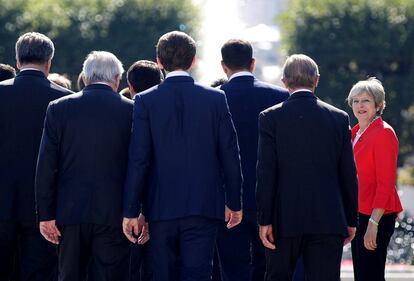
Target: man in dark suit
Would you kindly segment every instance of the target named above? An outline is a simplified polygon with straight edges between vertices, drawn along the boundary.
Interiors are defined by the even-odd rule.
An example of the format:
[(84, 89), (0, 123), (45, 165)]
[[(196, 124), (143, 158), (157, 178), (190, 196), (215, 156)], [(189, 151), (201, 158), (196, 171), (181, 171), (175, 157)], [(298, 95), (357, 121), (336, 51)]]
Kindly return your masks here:
[[(132, 100), (136, 95), (137, 93), (141, 92), (161, 83), (163, 79), (163, 75), (158, 65), (154, 62), (146, 60), (140, 60), (133, 63), (129, 68), (127, 72), (127, 81)], [(148, 281), (152, 280), (152, 271), (148, 257), (148, 252), (149, 242), (142, 245), (138, 244), (134, 244), (131, 249), (131, 257), (130, 261), (132, 266), (130, 266), (130, 281)], [(149, 224), (145, 222), (145, 218), (141, 216), (142, 221), (141, 224), (144, 224), (147, 229)]]
[(83, 76), (86, 86), (81, 92), (59, 99), (50, 103), (47, 110), (37, 166), (35, 188), (37, 209), (40, 222), (40, 231), (47, 240), (55, 244), (59, 244), (59, 281), (72, 281), (85, 280), (88, 273), (88, 280), (122, 281), (128, 279), (129, 255), (130, 245), (123, 235), (121, 230), (123, 185), (126, 171), (133, 105), (131, 101), (116, 92), (123, 72), (122, 64), (113, 54), (102, 51), (94, 51), (89, 54), (83, 65)]
[(130, 147), (128, 169), (124, 199), (124, 232), (131, 241), (136, 241), (132, 233), (138, 234), (140, 230), (137, 220), (143, 202), (143, 212), (148, 220), (151, 238), (150, 251), (150, 258), (154, 271), (154, 281), (185, 280), (210, 281), (212, 256), (219, 220), (225, 217), (230, 228), (240, 223), (242, 215), (240, 198), (242, 179), (237, 138), (224, 93), (219, 90), (197, 84), (188, 73), (195, 60), (196, 49), (194, 39), (181, 32), (170, 32), (160, 38), (157, 45), (157, 62), (167, 73), (166, 79), (161, 84), (139, 94), (135, 98), (133, 125)]
[(348, 114), (316, 98), (314, 92), (319, 80), (319, 72), (316, 63), (306, 55), (291, 55), (284, 64), (282, 80), (291, 95), (287, 100), (262, 112), (259, 117), (259, 140), (257, 174), (257, 195), (258, 220), (260, 227), (260, 237), (266, 249), (266, 280), (290, 281), (299, 256), (303, 256), (306, 280), (313, 281), (339, 281), (343, 243), (348, 243), (354, 237), (357, 218), (357, 186), (356, 173), (352, 150)]
[(54, 52), (53, 42), (43, 34), (31, 32), (20, 36), (16, 43), (16, 54), (17, 66), (20, 72), (14, 79), (6, 80), (0, 83), (0, 203), (0, 280), (9, 280), (13, 274), (13, 280), (32, 280), (44, 281), (56, 279), (56, 273), (57, 257), (55, 251), (55, 247), (41, 237), (36, 220), (34, 190), (35, 169), (45, 113), (48, 103), (71, 92), (47, 80)]
[(287, 99), (289, 95), (285, 89), (266, 83), (257, 80), (252, 74), (255, 63), (252, 46), (248, 41), (233, 39), (225, 43), (221, 49), (222, 59), (222, 67), (229, 80), (221, 88), (225, 92), (236, 130), (240, 149), (243, 177), (243, 221), (235, 228), (227, 229), (224, 224), (220, 226), (217, 239), (217, 245), (219, 253), (223, 281), (238, 281), (263, 280), (265, 269), (265, 261), (264, 248), (259, 238), (258, 226), (256, 216), (255, 192), (258, 132), (258, 126), (257, 119), (260, 112)]

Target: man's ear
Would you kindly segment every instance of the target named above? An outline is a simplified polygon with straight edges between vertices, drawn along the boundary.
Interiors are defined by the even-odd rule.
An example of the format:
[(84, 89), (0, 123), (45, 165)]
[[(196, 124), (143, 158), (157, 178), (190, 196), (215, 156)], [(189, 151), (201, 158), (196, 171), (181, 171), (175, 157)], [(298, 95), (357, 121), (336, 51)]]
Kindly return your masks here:
[(49, 58), (45, 66), (45, 70), (48, 75), (49, 73), (51, 68), (51, 64), (52, 58)]
[(316, 89), (318, 85), (320, 79), (320, 75), (318, 74), (316, 78), (315, 77), (314, 89)]
[(287, 80), (283, 77), (282, 76), (281, 80), (284, 85), (287, 90), (288, 88), (288, 84)]
[(164, 69), (164, 68), (158, 56), (157, 56), (156, 60), (158, 65), (160, 69)]
[(17, 69), (21, 70), (19, 69), (21, 69), (21, 65), (19, 61), (16, 61), (16, 65)]
[(131, 84), (129, 80), (127, 80), (127, 84), (129, 89), (132, 95), (132, 93), (135, 93), (135, 91)]
[(256, 59), (252, 58), (250, 66), (250, 72), (253, 73), (255, 65), (255, 60)]
[(193, 56), (192, 61), (190, 68), (190, 69), (194, 67), (195, 67), (196, 63), (196, 58), (197, 57)]
[(222, 59), (221, 61), (221, 65), (223, 70), (226, 75), (228, 75), (229, 71), (229, 69), (226, 65)]

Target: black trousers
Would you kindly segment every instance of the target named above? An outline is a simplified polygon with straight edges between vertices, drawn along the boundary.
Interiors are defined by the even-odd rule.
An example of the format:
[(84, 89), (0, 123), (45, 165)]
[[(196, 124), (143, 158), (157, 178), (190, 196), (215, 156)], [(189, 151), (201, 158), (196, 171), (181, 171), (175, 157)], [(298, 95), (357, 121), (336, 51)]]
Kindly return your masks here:
[(149, 247), (150, 241), (149, 241), (142, 245), (137, 244), (133, 244), (131, 248), (130, 263), (130, 276), (129, 281), (152, 281), (152, 270), (151, 266), (149, 262)]
[(305, 280), (310, 281), (340, 281), (340, 266), (342, 255), (344, 237), (339, 235), (305, 235), (301, 237), (289, 238), (278, 238), (276, 241), (276, 250), (266, 249), (266, 268), (265, 281), (291, 281), (299, 258), (302, 255), (305, 274)]
[(153, 269), (153, 281), (204, 281), (211, 280), (213, 250), (215, 242), (219, 220), (197, 216), (185, 217), (185, 218), (162, 221), (150, 222), (149, 227), (151, 237), (150, 252), (150, 262)]
[(219, 227), (217, 238), (217, 246), (221, 272), (222, 281), (263, 281), (265, 270), (265, 249), (260, 240), (258, 230), (258, 225), (254, 217), (252, 218), (244, 218), (240, 224), (231, 229), (227, 229), (226, 224), (228, 223), (222, 223)]
[(123, 234), (121, 227), (116, 227), (91, 224), (81, 224), (79, 225), (69, 225), (59, 227), (62, 235), (60, 243), (58, 247), (59, 261), (59, 281), (127, 281), (129, 276), (129, 266), (130, 250), (131, 244)]
[(352, 242), (352, 250), (354, 273), (355, 281), (385, 281), (384, 274), (385, 276), (385, 266), (387, 253), (387, 249), (390, 239), (394, 232), (395, 224), (396, 214), (387, 214), (382, 216), (379, 222), (377, 237), (377, 248), (373, 251), (367, 250), (364, 245), (364, 237), (370, 216), (359, 213), (359, 219), (357, 229), (356, 236)]
[(40, 233), (38, 224), (29, 224), (6, 222), (0, 222), (0, 281), (51, 281), (57, 280), (57, 258), (56, 247), (44, 239)]

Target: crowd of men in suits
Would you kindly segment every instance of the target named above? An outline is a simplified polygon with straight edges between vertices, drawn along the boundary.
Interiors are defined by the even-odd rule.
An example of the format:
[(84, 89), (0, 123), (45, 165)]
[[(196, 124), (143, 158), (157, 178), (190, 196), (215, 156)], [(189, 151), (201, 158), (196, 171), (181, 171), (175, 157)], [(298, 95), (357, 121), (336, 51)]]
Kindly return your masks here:
[(291, 55), (285, 62), (282, 80), (287, 89), (259, 81), (252, 75), (255, 63), (252, 47), (248, 41), (235, 39), (227, 41), (221, 49), (223, 70), (229, 80), (215, 88), (196, 83), (189, 73), (195, 64), (196, 42), (185, 33), (172, 31), (159, 38), (156, 50), (157, 62), (139, 61), (128, 69), (127, 78), (131, 100), (119, 94), (118, 89), (124, 69), (115, 54), (103, 51), (92, 51), (84, 61), (81, 77), (85, 87), (76, 93), (47, 80), (55, 50), (53, 42), (43, 34), (32, 32), (19, 36), (16, 45), (17, 76), (0, 83), (0, 276), (0, 280), (77, 280), (153, 280), (158, 281), (211, 280), (213, 253), (218, 254), (220, 277), (223, 281), (291, 280), (298, 260), (302, 256), (308, 281), (339, 281), (342, 246), (354, 237), (357, 213), (357, 184), (347, 114), (317, 99), (313, 93), (319, 81), (318, 67), (312, 59), (304, 55)]

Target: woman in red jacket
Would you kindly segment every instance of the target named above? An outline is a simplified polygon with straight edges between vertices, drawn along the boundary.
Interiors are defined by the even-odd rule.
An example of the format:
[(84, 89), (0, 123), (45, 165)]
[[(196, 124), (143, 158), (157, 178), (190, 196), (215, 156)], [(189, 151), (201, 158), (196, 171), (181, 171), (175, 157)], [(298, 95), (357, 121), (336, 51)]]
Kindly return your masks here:
[(352, 137), (355, 160), (358, 174), (359, 192), (359, 218), (356, 235), (352, 243), (352, 249), (355, 281), (379, 281), (384, 280), (385, 264), (388, 244), (394, 231), (395, 220), (398, 213), (403, 210), (396, 189), (396, 175), (398, 151), (398, 140), (392, 127), (381, 119), (381, 115), (385, 107), (385, 94), (384, 89), (380, 81), (374, 78), (358, 82), (353, 86), (348, 97), (348, 102), (351, 107), (355, 116), (358, 120), (358, 124), (352, 129)]

